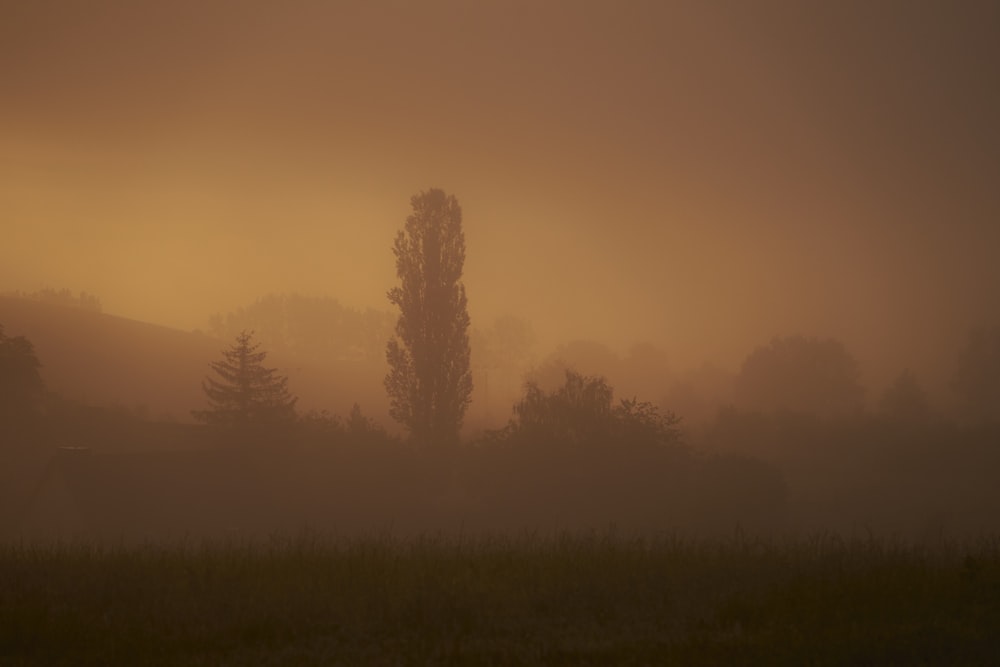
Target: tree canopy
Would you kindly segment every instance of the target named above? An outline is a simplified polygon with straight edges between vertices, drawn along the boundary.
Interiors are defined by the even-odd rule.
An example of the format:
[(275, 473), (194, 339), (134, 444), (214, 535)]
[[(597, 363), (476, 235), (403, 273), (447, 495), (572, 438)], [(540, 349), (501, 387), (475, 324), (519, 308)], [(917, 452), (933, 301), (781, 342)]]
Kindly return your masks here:
[(253, 331), (243, 331), (237, 336), (233, 345), (223, 352), (223, 359), (209, 364), (216, 377), (208, 376), (201, 382), (210, 406), (207, 410), (191, 412), (195, 418), (207, 423), (231, 427), (244, 426), (279, 425), (294, 421), (297, 397), (291, 395), (287, 387), (287, 377), (277, 375), (276, 369), (263, 367), (267, 352), (260, 350), (261, 344), (252, 342)]
[(766, 412), (796, 412), (828, 417), (852, 414), (862, 409), (864, 400), (864, 391), (861, 384), (858, 363), (841, 342), (834, 339), (819, 339), (798, 335), (774, 338), (768, 345), (759, 347), (746, 358), (736, 379), (735, 398), (739, 407)]
[(548, 445), (604, 445), (627, 446), (662, 445), (676, 443), (680, 441), (679, 419), (671, 413), (663, 413), (653, 404), (626, 398), (615, 404), (613, 389), (603, 377), (585, 376), (571, 370), (566, 370), (564, 385), (547, 393), (537, 383), (527, 382), (524, 396), (514, 407), (514, 414), (508, 426), (496, 436), (503, 440)]
[(471, 398), (472, 380), (470, 366), (469, 319), (465, 289), (462, 279), (465, 256), (465, 244), (461, 209), (456, 198), (438, 189), (432, 189), (411, 197), (412, 213), (396, 237), (393, 249), (399, 285), (389, 290), (387, 299), (400, 310), (393, 338), (388, 342), (386, 352), (389, 370), (384, 382), (390, 401), (390, 415), (408, 430), (412, 439), (421, 445), (440, 446), (455, 443)]
[(25, 336), (7, 336), (0, 324), (0, 425), (4, 426), (22, 423), (36, 413), (45, 394), (45, 389), (39, 370), (41, 365), (35, 353), (33, 345)]

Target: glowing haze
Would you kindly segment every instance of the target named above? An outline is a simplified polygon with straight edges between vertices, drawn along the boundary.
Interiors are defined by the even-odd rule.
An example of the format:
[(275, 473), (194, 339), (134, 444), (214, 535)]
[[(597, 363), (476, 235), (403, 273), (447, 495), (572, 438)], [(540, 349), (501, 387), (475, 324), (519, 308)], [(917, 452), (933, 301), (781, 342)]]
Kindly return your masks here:
[(456, 195), (464, 208), (467, 243), (466, 282), (474, 325), (508, 312), (530, 319), (543, 342), (592, 337), (621, 347), (640, 339), (656, 342), (682, 367), (710, 358), (734, 367), (752, 347), (780, 333), (838, 336), (869, 366), (895, 372), (906, 366), (943, 373), (965, 329), (997, 315), (1000, 188), (998, 4), (990, 3), (833, 2), (286, 2), (39, 2), (5, 3), (0, 23), (0, 289), (69, 288), (98, 294), (107, 312), (189, 329), (268, 292), (326, 293), (350, 305), (389, 308), (384, 293), (395, 281), (390, 242), (408, 214), (410, 195), (434, 186)]

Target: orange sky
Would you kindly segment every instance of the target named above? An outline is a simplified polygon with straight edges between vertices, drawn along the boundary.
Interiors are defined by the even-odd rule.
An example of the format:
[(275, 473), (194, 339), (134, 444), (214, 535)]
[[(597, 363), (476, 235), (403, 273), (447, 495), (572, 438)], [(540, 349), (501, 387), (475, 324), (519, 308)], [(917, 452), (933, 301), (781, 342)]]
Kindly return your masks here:
[(712, 358), (734, 367), (752, 347), (777, 334), (801, 333), (840, 336), (865, 361), (895, 371), (908, 366), (941, 370), (969, 325), (998, 318), (1000, 223), (1000, 106), (996, 3), (821, 2), (377, 2), (84, 2), (41, 0), (4, 6), (0, 34), (0, 290), (64, 287), (97, 293), (108, 312), (190, 329), (205, 326), (208, 317), (277, 290), (332, 295), (351, 305), (388, 307), (383, 294), (394, 282), (391, 242), (406, 217), (412, 193), (442, 186), (463, 204), (467, 242), (466, 280), (474, 324), (505, 312), (530, 318), (544, 341), (594, 337), (622, 347), (635, 340), (655, 340), (682, 366)]

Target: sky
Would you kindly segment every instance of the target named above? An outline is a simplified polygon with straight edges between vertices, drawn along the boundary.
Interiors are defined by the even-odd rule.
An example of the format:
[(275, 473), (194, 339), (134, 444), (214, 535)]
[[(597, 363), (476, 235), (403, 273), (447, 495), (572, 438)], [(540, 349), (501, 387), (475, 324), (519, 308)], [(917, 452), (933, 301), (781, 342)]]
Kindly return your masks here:
[(774, 335), (799, 334), (840, 337), (866, 365), (885, 375), (909, 367), (942, 377), (968, 327), (999, 320), (1000, 126), (1000, 5), (994, 2), (880, 2), (444, 1), (135, 2), (40, 0), (0, 6), (0, 290), (66, 288), (97, 294), (106, 312), (190, 330), (272, 291), (330, 295), (351, 306), (390, 308), (384, 294), (395, 282), (391, 240), (407, 218), (410, 196), (434, 186), (456, 195), (463, 208), (467, 250), (465, 280), (474, 327), (506, 313), (528, 318), (544, 344), (575, 339), (602, 339), (621, 351), (637, 340), (660, 344), (678, 367), (710, 360), (731, 367)]

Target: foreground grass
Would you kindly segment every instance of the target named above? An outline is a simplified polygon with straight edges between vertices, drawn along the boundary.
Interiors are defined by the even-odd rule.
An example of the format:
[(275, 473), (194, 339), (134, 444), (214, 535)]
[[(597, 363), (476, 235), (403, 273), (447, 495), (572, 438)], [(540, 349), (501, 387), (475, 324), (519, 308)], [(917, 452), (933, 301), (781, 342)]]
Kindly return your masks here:
[(449, 538), (324, 540), (312, 536), (261, 543), (194, 544), (105, 547), (81, 544), (0, 546), (0, 665), (521, 664), (993, 664), (1000, 652), (1000, 540), (924, 548), (873, 540), (846, 542), (832, 538), (765, 544), (742, 539), (713, 543), (591, 535), (462, 540)]

